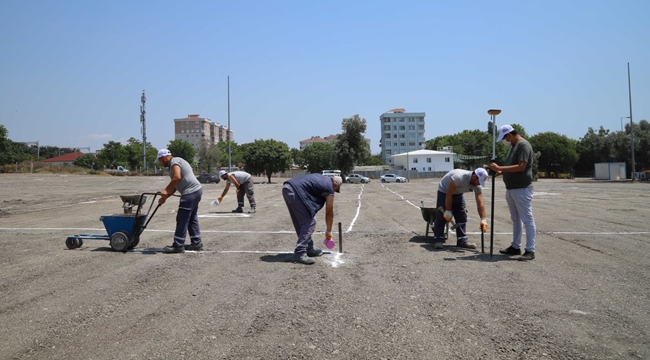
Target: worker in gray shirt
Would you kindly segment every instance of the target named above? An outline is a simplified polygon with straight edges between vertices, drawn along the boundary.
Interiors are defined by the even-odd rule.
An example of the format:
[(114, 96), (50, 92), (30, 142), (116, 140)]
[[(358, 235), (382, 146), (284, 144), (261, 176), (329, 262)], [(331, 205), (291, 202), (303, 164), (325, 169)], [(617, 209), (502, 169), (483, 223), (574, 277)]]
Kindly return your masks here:
[(451, 221), (453, 217), (456, 223), (457, 246), (461, 248), (471, 249), (475, 249), (476, 245), (469, 242), (466, 231), (467, 215), (466, 203), (462, 193), (473, 192), (475, 196), (479, 215), (481, 219), (480, 224), (480, 229), (483, 233), (487, 231), (487, 225), (486, 214), (482, 198), (482, 189), (488, 176), (487, 171), (483, 168), (478, 168), (473, 171), (458, 169), (451, 170), (442, 178), (439, 184), (437, 194), (437, 209), (443, 208), (442, 214), (438, 210), (434, 225), (434, 248), (441, 249), (445, 241), (444, 234), (444, 229), (445, 223)]
[[(181, 194), (178, 210), (176, 217), (176, 229), (174, 235), (174, 243), (170, 246), (166, 246), (163, 250), (164, 253), (181, 253), (187, 250), (202, 250), (203, 247), (197, 215), (198, 211), (198, 206), (201, 200), (203, 192), (202, 186), (195, 176), (191, 166), (187, 161), (179, 157), (173, 157), (171, 152), (167, 149), (159, 149), (157, 157), (157, 161), (164, 167), (169, 167), (169, 175), (171, 179), (168, 185), (160, 193), (159, 206), (164, 204), (167, 198), (177, 191)], [(189, 231), (191, 245), (185, 245), (185, 238)]]
[(238, 207), (231, 212), (236, 213), (243, 213), (244, 201), (244, 194), (247, 197), (251, 208), (250, 207), (249, 213), (256, 213), (256, 204), (254, 196), (254, 188), (251, 174), (244, 171), (236, 171), (229, 173), (222, 169), (219, 173), (220, 178), (227, 182), (222, 193), (218, 198), (218, 203), (220, 203), (228, 192), (231, 184), (235, 186), (237, 190), (237, 195)]

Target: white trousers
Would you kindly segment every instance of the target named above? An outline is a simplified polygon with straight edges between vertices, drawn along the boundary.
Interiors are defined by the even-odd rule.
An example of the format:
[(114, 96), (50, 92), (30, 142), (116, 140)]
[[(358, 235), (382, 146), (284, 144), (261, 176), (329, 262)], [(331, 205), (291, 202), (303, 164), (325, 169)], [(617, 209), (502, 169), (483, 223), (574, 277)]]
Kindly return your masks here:
[(508, 205), (513, 225), (513, 238), (511, 246), (518, 249), (521, 248), (522, 236), (522, 222), (526, 229), (526, 243), (525, 250), (531, 252), (535, 252), (536, 228), (532, 210), (533, 188), (529, 187), (526, 188), (514, 189), (506, 190), (505, 198)]

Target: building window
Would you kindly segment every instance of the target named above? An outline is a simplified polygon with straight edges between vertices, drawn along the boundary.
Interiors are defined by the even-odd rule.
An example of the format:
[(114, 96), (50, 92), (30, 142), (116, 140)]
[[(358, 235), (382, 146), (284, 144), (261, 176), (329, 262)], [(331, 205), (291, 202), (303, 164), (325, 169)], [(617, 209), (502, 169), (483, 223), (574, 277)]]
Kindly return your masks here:
[(431, 163), (431, 161), (432, 163), (431, 158), (426, 158), (426, 162), (429, 163)]
[(415, 125), (409, 125), (409, 130), (415, 130)]
[(405, 145), (404, 141), (403, 143), (402, 141), (400, 144), (401, 147), (404, 147)]
[(413, 161), (413, 163), (418, 163), (418, 158), (414, 158)]
[(387, 148), (386, 153), (387, 155), (391, 155), (392, 154), (392, 150), (388, 149)]
[(428, 171), (431, 171), (431, 167), (428, 167)]
[(404, 125), (400, 125), (399, 128), (399, 130), (405, 130), (405, 126)]
[(445, 162), (450, 162), (450, 157), (445, 157)]

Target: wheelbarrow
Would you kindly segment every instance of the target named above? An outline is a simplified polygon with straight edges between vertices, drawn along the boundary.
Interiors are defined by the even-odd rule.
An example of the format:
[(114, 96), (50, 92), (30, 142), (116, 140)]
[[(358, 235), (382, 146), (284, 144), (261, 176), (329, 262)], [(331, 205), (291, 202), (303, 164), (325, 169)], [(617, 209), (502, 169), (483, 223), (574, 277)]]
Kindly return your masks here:
[[(426, 228), (425, 237), (428, 237), (429, 229), (431, 229), (431, 232), (434, 232), (434, 226), (436, 217), (439, 212), (437, 208), (422, 207), (420, 207), (422, 216), (425, 222), (427, 222)], [(448, 238), (450, 224), (447, 222), (445, 226), (444, 236), (445, 240)]]
[[(160, 205), (157, 205), (153, 212), (151, 210), (159, 193), (143, 193), (139, 195), (119, 195), (123, 202), (124, 214), (102, 215), (99, 219), (103, 224), (108, 234), (80, 234), (67, 237), (65, 243), (68, 249), (80, 248), (83, 244), (83, 240), (108, 240), (112, 249), (115, 251), (125, 252), (137, 246), (140, 240), (140, 236), (150, 222)], [(147, 199), (147, 195), (154, 195), (146, 213), (143, 212), (143, 207)], [(135, 206), (135, 212), (132, 211)]]

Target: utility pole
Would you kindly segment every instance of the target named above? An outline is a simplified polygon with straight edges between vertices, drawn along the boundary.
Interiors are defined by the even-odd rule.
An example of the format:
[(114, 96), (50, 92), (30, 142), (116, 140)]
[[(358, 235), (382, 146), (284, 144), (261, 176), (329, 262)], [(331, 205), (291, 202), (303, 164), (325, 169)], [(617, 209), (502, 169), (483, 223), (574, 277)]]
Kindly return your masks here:
[(631, 87), (630, 74), (630, 67), (628, 61), (627, 65), (628, 75), (628, 80), (629, 102), (629, 108), (630, 116), (629, 114), (630, 122), (631, 144), (631, 156), (632, 170), (631, 175), (632, 181), (634, 181), (635, 165), (635, 157), (634, 134), (633, 124), (632, 109)]
[(143, 172), (146, 172), (147, 168), (146, 157), (146, 118), (145, 116), (146, 112), (145, 105), (146, 101), (145, 90), (143, 90), (141, 97), (141, 105), (140, 109), (141, 115), (140, 113), (141, 128), (143, 147)]

